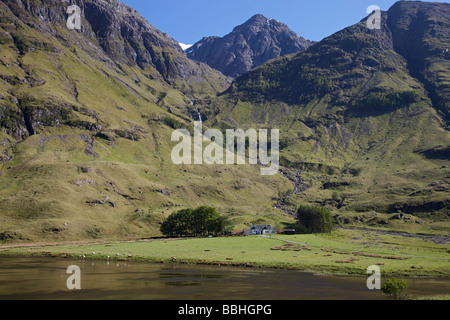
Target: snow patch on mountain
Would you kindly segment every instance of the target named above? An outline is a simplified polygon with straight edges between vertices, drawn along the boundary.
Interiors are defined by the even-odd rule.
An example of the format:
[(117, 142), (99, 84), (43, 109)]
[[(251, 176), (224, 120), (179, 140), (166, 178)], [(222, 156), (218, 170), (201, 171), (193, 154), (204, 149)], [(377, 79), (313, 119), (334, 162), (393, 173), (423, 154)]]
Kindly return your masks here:
[(179, 43), (180, 47), (185, 51), (194, 45), (189, 44)]

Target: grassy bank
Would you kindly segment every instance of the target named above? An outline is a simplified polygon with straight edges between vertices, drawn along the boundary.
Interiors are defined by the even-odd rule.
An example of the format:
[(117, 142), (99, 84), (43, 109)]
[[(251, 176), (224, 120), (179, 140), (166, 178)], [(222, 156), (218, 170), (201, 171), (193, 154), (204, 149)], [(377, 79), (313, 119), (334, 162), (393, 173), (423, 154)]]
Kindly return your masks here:
[(130, 261), (141, 261), (165, 263), (203, 264), (288, 269), (321, 273), (365, 275), (368, 266), (379, 265), (383, 275), (449, 277), (450, 273), (450, 253), (448, 245), (435, 243), (426, 239), (384, 234), (373, 231), (363, 231), (338, 229), (330, 235), (278, 235), (271, 237), (252, 236), (242, 237), (143, 240), (123, 242), (52, 244), (5, 246), (0, 247), (0, 255), (53, 256), (72, 258)]

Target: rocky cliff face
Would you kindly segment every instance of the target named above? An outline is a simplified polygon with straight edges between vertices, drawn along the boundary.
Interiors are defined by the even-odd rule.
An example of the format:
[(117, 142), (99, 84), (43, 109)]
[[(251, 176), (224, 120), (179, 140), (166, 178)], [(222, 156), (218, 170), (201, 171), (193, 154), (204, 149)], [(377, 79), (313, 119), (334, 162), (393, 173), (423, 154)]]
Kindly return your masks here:
[(218, 37), (206, 37), (201, 40), (188, 49), (188, 57), (196, 61), (203, 62), (229, 76), (234, 77), (238, 76), (258, 66), (271, 59), (277, 58), (291, 53), (300, 52), (311, 46), (313, 42), (304, 39), (291, 30), (284, 24), (273, 19), (269, 19), (259, 14), (254, 16), (242, 25), (238, 26), (229, 34), (222, 38)]
[(409, 72), (423, 83), (433, 104), (438, 111), (442, 114), (448, 125), (450, 122), (450, 71), (450, 5), (442, 3), (429, 4), (417, 1), (405, 3), (400, 1), (393, 5), (388, 12), (388, 17), (387, 22), (392, 33), (393, 39), (393, 44), (396, 51), (404, 57), (408, 64)]
[[(83, 38), (92, 43), (81, 43), (80, 39), (70, 39), (73, 44), (84, 47), (88, 45), (94, 58), (116, 62), (125, 63), (131, 66), (136, 65), (149, 73), (150, 77), (158, 78), (170, 84), (186, 81), (206, 82), (219, 91), (228, 84), (228, 80), (220, 74), (201, 64), (190, 61), (177, 42), (168, 35), (155, 28), (138, 13), (133, 9), (115, 0), (100, 0), (76, 1), (44, 0), (35, 1), (5, 0), (2, 4), (2, 12), (1, 16), (3, 20), (17, 19), (38, 30), (49, 35), (58, 37), (58, 28), (65, 27), (69, 16), (67, 9), (69, 5), (77, 5), (81, 10), (81, 29), (79, 33)], [(101, 47), (101, 52), (93, 46)], [(219, 81), (211, 81), (211, 76)], [(11, 19), (11, 13), (15, 18)]]
[[(58, 0), (41, 0), (35, 1), (5, 0), (0, 2), (0, 40), (3, 55), (0, 59), (0, 125), (9, 134), (19, 139), (36, 133), (36, 128), (43, 126), (56, 126), (63, 123), (91, 129), (99, 128), (99, 119), (89, 112), (94, 125), (83, 120), (72, 121), (70, 117), (74, 111), (89, 110), (84, 106), (76, 106), (82, 96), (79, 92), (88, 88), (81, 84), (74, 71), (87, 67), (92, 68), (99, 67), (94, 73), (84, 74), (84, 79), (92, 80), (96, 72), (102, 73), (105, 85), (117, 85), (145, 101), (162, 103), (169, 90), (175, 89), (192, 98), (207, 95), (213, 95), (226, 89), (231, 80), (207, 65), (189, 59), (176, 41), (166, 34), (155, 28), (133, 9), (115, 0), (62, 1)], [(80, 7), (81, 29), (70, 30), (66, 25), (71, 13), (67, 12), (70, 3)], [(90, 98), (90, 103), (95, 103), (103, 99), (100, 89), (97, 95)], [(147, 84), (140, 90), (132, 86), (143, 86), (144, 81), (155, 81), (151, 85)], [(51, 68), (57, 70), (58, 75), (49, 76)]]

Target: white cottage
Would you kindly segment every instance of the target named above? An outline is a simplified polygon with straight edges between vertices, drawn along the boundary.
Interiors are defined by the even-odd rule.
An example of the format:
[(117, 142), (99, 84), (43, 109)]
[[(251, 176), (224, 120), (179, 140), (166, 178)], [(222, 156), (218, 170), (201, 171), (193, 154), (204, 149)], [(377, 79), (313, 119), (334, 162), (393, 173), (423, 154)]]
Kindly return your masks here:
[(252, 223), (250, 229), (248, 229), (244, 230), (244, 234), (255, 235), (268, 235), (275, 234), (277, 233), (275, 228), (273, 226), (269, 225), (254, 225)]

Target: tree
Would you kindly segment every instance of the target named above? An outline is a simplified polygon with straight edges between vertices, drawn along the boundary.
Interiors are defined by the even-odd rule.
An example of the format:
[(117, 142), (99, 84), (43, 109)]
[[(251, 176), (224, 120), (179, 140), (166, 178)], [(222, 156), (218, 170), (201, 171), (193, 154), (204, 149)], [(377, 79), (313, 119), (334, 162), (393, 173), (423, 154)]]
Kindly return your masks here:
[(404, 280), (397, 278), (394, 278), (387, 280), (381, 289), (384, 294), (391, 297), (392, 299), (397, 300), (403, 300), (407, 298), (405, 292), (407, 288), (407, 282)]
[(191, 235), (192, 231), (192, 221), (193, 209), (184, 209), (170, 215), (161, 225), (160, 230), (164, 235), (171, 236), (187, 236)]
[(203, 206), (196, 209), (185, 209), (172, 213), (162, 224), (160, 230), (164, 235), (173, 237), (178, 236), (189, 236), (194, 237), (212, 235), (223, 235), (231, 233), (232, 223), (227, 217), (222, 216), (217, 212), (216, 208)]
[(219, 215), (217, 212), (216, 208), (203, 206), (194, 210), (193, 213), (194, 231), (194, 236), (204, 236), (209, 234), (212, 223)]
[(309, 233), (327, 233), (331, 232), (334, 228), (334, 223), (333, 218), (330, 211), (326, 209), (321, 207), (303, 205), (298, 208), (297, 214), (297, 218), (299, 223), (304, 226)]
[(220, 235), (229, 234), (231, 233), (233, 224), (232, 223), (227, 217), (221, 216), (217, 216), (209, 221), (208, 229), (212, 234), (216, 236)]

